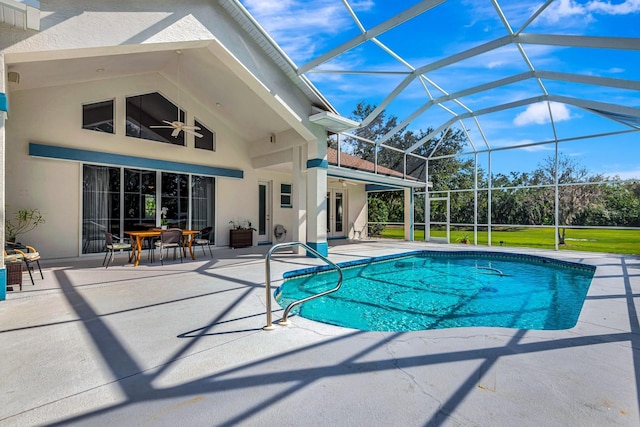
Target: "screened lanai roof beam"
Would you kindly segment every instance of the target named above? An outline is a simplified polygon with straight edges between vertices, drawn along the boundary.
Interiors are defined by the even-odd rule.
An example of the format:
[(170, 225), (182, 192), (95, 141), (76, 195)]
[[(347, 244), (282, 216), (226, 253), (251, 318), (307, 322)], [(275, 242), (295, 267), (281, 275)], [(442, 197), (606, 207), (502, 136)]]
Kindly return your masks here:
[(298, 75), (304, 74), (310, 70), (357, 46), (397, 26), (437, 6), (446, 0), (429, 0), (420, 2), (414, 6), (400, 13), (360, 35), (342, 44), (311, 61), (303, 65), (298, 68)]
[(512, 40), (512, 36), (503, 37), (454, 55), (421, 67), (416, 69), (416, 71), (402, 81), (363, 121), (360, 126), (364, 127), (371, 123), (417, 76), (478, 55), (498, 48), (509, 44)]
[(408, 87), (415, 77), (415, 73), (408, 76), (379, 104), (366, 118), (361, 121), (361, 127), (365, 127), (371, 123), (392, 101), (396, 97), (407, 87)]
[(568, 73), (545, 71), (534, 71), (535, 76), (542, 79), (547, 79), (568, 82), (594, 85), (625, 89), (640, 91), (640, 81), (595, 76), (591, 75), (584, 75)]
[(319, 69), (309, 70), (309, 74), (355, 74), (353, 75), (362, 74), (369, 74), (374, 75), (378, 74), (393, 75), (409, 75), (413, 73), (410, 71), (390, 71), (368, 70), (341, 70)]
[[(491, 151), (500, 151), (511, 150), (515, 148), (526, 148), (547, 145), (557, 142), (560, 143), (585, 140), (586, 139), (591, 139), (635, 133), (636, 132), (640, 132), (640, 129), (625, 129), (627, 130), (613, 132), (609, 132), (597, 134), (590, 134), (573, 137), (558, 139), (520, 144), (509, 146), (503, 146), (490, 149), (480, 149), (476, 153), (484, 153)], [(460, 157), (475, 154), (476, 152), (468, 151), (470, 152), (455, 153), (432, 157), (431, 160), (435, 160), (445, 158)], [(407, 155), (412, 155), (414, 154), (407, 153)]]
[(536, 12), (513, 34), (517, 35), (521, 33), (551, 4), (554, 0), (547, 0), (541, 7), (536, 10)]
[[(514, 35), (513, 29), (512, 29), (497, 0), (491, 0), (497, 13), (510, 35)], [(535, 67), (533, 65), (524, 49), (520, 43), (516, 43), (516, 46), (527, 66), (531, 71), (535, 71)], [(536, 78), (536, 82), (537, 82), (542, 92), (546, 95), (549, 94), (545, 86), (541, 80)], [(551, 115), (551, 122), (555, 132), (555, 126), (553, 126), (553, 118)]]
[(533, 77), (533, 72), (527, 72), (520, 74), (503, 79), (491, 82), (461, 91), (435, 98), (427, 102), (412, 113), (405, 119), (381, 138), (379, 142), (383, 142), (387, 140), (403, 128), (407, 126), (415, 119), (431, 107), (437, 103), (442, 103), (458, 99), (465, 96), (513, 83)]
[(434, 62), (420, 67), (416, 69), (418, 75), (427, 73), (462, 61), (505, 46), (513, 42), (513, 38), (510, 34), (461, 52), (452, 55)]
[(389, 132), (381, 138), (380, 142), (384, 142), (401, 129), (407, 126), (416, 118), (437, 103), (441, 103), (471, 95), (481, 92), (532, 78), (546, 79), (569, 82), (619, 88), (640, 91), (640, 81), (635, 81), (622, 79), (566, 73), (538, 70), (540, 71), (530, 71), (491, 82), (432, 99), (424, 104)]
[(622, 50), (640, 50), (640, 39), (636, 38), (610, 37), (585, 36), (567, 35), (526, 34), (525, 34), (514, 35), (515, 43), (532, 44), (538, 44), (556, 46), (562, 46)]
[(525, 99), (495, 106), (468, 113), (464, 113), (452, 118), (418, 141), (406, 150), (407, 153), (410, 153), (443, 130), (451, 126), (454, 122), (468, 118), (492, 113), (522, 106), (546, 100), (550, 96), (546, 95), (541, 95), (539, 96)]
[[(616, 121), (629, 127), (637, 129), (640, 125), (640, 108), (630, 107), (620, 105), (574, 98), (570, 97), (554, 95), (550, 95), (548, 100), (571, 105), (572, 105), (594, 113), (596, 113), (610, 120)], [(632, 121), (633, 125), (620, 119), (622, 118)]]
[[(375, 37), (370, 40), (373, 42), (395, 59), (412, 71), (415, 69), (391, 49), (381, 42)], [(362, 33), (366, 33), (366, 30), (349, 4), (348, 0), (342, 0), (342, 2), (356, 24)]]
[(403, 80), (390, 95), (386, 97), (378, 107), (362, 122), (364, 127), (370, 123), (381, 111), (385, 109), (400, 92), (405, 89), (416, 76), (447, 66), (498, 48), (506, 45), (514, 41), (518, 43), (562, 45), (566, 46), (585, 47), (620, 49), (640, 49), (640, 43), (639, 39), (627, 38), (599, 37), (543, 35), (529, 34), (521, 34), (519, 35), (508, 35), (476, 47), (467, 50), (421, 67), (417, 68), (415, 73)]

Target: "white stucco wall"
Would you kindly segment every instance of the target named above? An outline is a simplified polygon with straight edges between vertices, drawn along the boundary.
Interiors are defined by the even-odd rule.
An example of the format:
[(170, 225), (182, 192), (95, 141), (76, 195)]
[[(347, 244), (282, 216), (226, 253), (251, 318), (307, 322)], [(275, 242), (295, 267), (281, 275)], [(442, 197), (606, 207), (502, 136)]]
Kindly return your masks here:
[(82, 0), (66, 0), (48, 1), (41, 1), (41, 28), (39, 32), (21, 30), (7, 26), (0, 26), (0, 54), (5, 54), (9, 63), (50, 58), (75, 58), (88, 54), (77, 49), (91, 49), (90, 55), (99, 55), (114, 47), (122, 48), (121, 52), (139, 52), (152, 49), (165, 43), (173, 43), (201, 41), (204, 45), (208, 41), (216, 41), (210, 48), (218, 57), (234, 58), (225, 64), (251, 87), (268, 89), (262, 95), (265, 102), (281, 113), (287, 111), (295, 114), (282, 115), (300, 132), (305, 133), (311, 111), (311, 102), (281, 70), (265, 52), (263, 48), (257, 45), (218, 2), (197, 0), (136, 0), (135, 5), (129, 2), (97, 2)]
[(327, 185), (327, 190), (339, 190), (346, 194), (345, 200), (346, 204), (346, 216), (344, 224), (345, 230), (345, 236), (351, 239), (358, 239), (365, 238), (367, 234), (366, 230), (367, 216), (366, 207), (367, 198), (365, 188), (363, 184), (354, 185), (348, 184), (346, 187), (339, 183), (331, 182)]
[[(125, 76), (90, 82), (86, 80), (27, 90), (24, 85), (10, 88), (10, 117), (3, 129), (6, 153), (6, 214), (24, 208), (39, 208), (46, 218), (46, 223), (18, 239), (34, 244), (46, 257), (53, 258), (78, 256), (81, 244), (81, 165), (77, 162), (35, 158), (28, 156), (29, 142), (171, 161), (239, 169), (244, 172), (244, 179), (218, 178), (216, 189), (216, 243), (220, 246), (228, 245), (229, 220), (245, 217), (255, 223), (258, 215), (258, 181), (271, 182), (271, 227), (280, 223), (288, 229), (287, 239), (300, 234), (301, 214), (308, 220), (304, 200), (298, 202), (299, 210), (280, 207), (280, 183), (307, 184), (294, 181), (290, 173), (269, 169), (273, 153), (288, 159), (290, 165), (293, 152), (307, 152), (307, 144), (325, 144), (315, 136), (325, 132), (308, 122), (312, 102), (282, 71), (257, 43), (244, 32), (219, 2), (188, 0), (178, 2), (161, 0), (140, 0), (135, 2), (135, 10), (129, 2), (95, 2), (83, 0), (43, 0), (41, 4), (41, 30), (37, 32), (0, 26), (0, 59), (5, 58), (8, 68), (38, 61), (140, 53), (150, 51), (178, 49), (181, 42), (191, 48), (206, 48), (246, 86), (247, 93), (254, 97), (250, 102), (279, 119), (276, 145), (263, 138), (253, 139), (242, 136), (241, 127), (251, 127), (251, 117), (225, 116), (214, 105), (216, 100), (204, 99), (193, 84), (192, 93), (182, 90), (180, 104), (191, 119), (195, 116), (217, 134), (217, 152), (195, 150), (192, 137), (187, 139), (186, 148), (124, 136), (125, 96), (158, 91), (177, 103), (179, 90), (160, 72)], [(108, 99), (116, 100), (116, 135), (81, 130), (82, 104)], [(358, 207), (349, 209), (349, 226), (359, 220), (361, 198), (356, 197)], [(326, 185), (323, 179), (317, 193), (322, 196)], [(229, 99), (245, 99), (232, 92)]]
[[(154, 74), (96, 82), (34, 90), (12, 92), (11, 117), (6, 123), (6, 175), (10, 178), (6, 187), (7, 213), (24, 208), (38, 208), (46, 215), (46, 223), (21, 238), (36, 245), (41, 252), (57, 257), (78, 256), (80, 240), (81, 168), (78, 162), (36, 158), (28, 156), (28, 142), (157, 159), (244, 170), (244, 179), (218, 178), (217, 185), (218, 244), (227, 244), (228, 221), (240, 215), (257, 218), (257, 182), (260, 177), (251, 167), (246, 141), (242, 140), (218, 117), (183, 93), (181, 101), (188, 115), (195, 115), (217, 133), (217, 148), (215, 152), (195, 149), (193, 138), (187, 138), (187, 146), (183, 147), (124, 136), (124, 100), (127, 95), (138, 94), (157, 90), (163, 93), (171, 93), (175, 88), (159, 74)], [(82, 130), (82, 103), (116, 98), (116, 135)]]

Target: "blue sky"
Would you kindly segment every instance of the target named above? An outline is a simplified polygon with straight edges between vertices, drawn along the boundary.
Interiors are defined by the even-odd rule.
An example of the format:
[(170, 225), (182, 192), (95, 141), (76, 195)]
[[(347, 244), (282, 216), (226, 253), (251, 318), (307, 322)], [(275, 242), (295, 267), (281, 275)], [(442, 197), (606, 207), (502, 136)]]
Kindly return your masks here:
[[(440, 60), (509, 34), (489, 0), (449, 0), (377, 36), (376, 43), (371, 40), (350, 49), (322, 64), (306, 75), (342, 115), (349, 117), (359, 101), (378, 105), (399, 85), (410, 69), (437, 64)], [(556, 0), (523, 30), (525, 34), (577, 35), (630, 38), (626, 49), (601, 49), (523, 43), (522, 48), (535, 70), (638, 81), (640, 74), (640, 0), (593, 1)], [(341, 0), (240, 0), (243, 4), (297, 65), (301, 66), (362, 33), (359, 24), (368, 31), (405, 10), (418, 5), (420, 1), (362, 0), (348, 2), (358, 22), (352, 16)], [(465, 60), (427, 71), (422, 82), (416, 79), (391, 102), (386, 111), (402, 120), (427, 102), (430, 95), (434, 98), (528, 71), (528, 66), (516, 44), (509, 44)], [(464, 124), (476, 146), (483, 146), (483, 133), (492, 148), (507, 147), (554, 140), (554, 129), (550, 123), (547, 103), (535, 103), (479, 116), (480, 127), (470, 118)], [(578, 140), (560, 143), (560, 150), (594, 172), (629, 178), (640, 178), (640, 132)], [(475, 111), (543, 94), (543, 89), (535, 78), (461, 97), (461, 105), (450, 101), (431, 107), (412, 122), (409, 127), (416, 130), (439, 126), (452, 117), (451, 112), (462, 114), (468, 108)], [(562, 140), (593, 134), (627, 131), (631, 128), (570, 104), (551, 103), (557, 137)], [(640, 108), (640, 91), (550, 79), (542, 79), (543, 88), (550, 94), (629, 107)], [(554, 152), (553, 144), (496, 152), (491, 159), (493, 172), (526, 171), (534, 169), (541, 160)], [(544, 2), (524, 0), (500, 1), (501, 10), (513, 31), (517, 31)]]

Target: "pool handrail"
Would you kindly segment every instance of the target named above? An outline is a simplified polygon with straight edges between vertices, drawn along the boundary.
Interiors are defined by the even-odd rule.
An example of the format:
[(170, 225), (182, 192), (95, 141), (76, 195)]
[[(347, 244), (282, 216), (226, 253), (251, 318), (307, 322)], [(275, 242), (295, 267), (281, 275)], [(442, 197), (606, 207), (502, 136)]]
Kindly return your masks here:
[(263, 327), (263, 330), (273, 330), (274, 328), (272, 321), (271, 302), (271, 277), (270, 262), (272, 254), (277, 250), (287, 247), (302, 246), (307, 252), (312, 254), (326, 263), (332, 266), (337, 270), (339, 277), (336, 287), (331, 289), (290, 303), (285, 309), (282, 319), (278, 323), (283, 326), (287, 326), (291, 323), (288, 320), (288, 315), (291, 309), (295, 306), (316, 298), (335, 292), (341, 287), (343, 279), (342, 269), (336, 264), (307, 245), (298, 241), (293, 242), (286, 242), (274, 245), (267, 253), (265, 257), (265, 272), (266, 278), (265, 282), (266, 292), (266, 307), (267, 325)]

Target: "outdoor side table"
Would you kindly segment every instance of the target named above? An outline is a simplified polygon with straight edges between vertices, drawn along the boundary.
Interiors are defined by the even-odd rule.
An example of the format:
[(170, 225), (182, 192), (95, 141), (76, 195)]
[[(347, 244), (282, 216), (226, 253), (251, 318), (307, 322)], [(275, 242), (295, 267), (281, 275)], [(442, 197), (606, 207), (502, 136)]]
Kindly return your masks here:
[(7, 287), (17, 285), (19, 285), (20, 291), (22, 290), (22, 262), (12, 262), (5, 265), (7, 273)]

